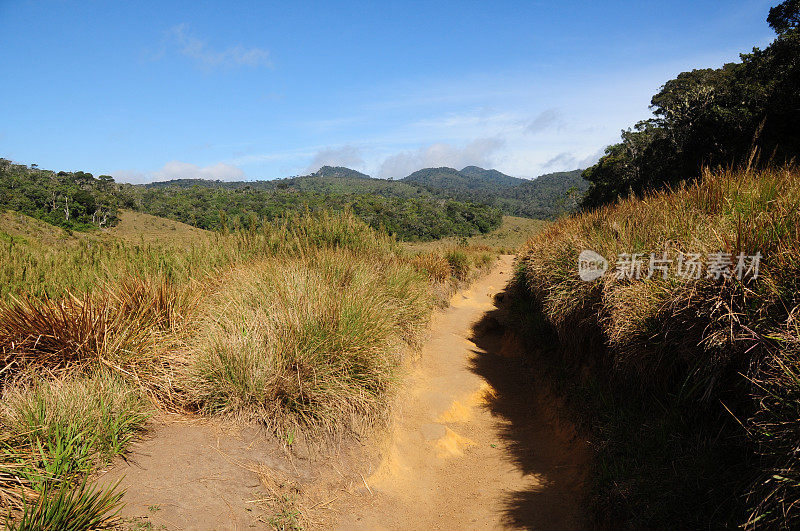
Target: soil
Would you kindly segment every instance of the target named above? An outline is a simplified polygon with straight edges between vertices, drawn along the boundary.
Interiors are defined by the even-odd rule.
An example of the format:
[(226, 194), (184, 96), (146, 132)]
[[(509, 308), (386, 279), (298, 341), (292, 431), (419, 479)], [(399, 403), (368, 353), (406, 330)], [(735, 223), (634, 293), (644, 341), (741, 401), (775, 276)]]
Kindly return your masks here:
[(296, 444), (291, 447), (256, 428), (229, 421), (160, 416), (149, 437), (135, 444), (127, 460), (118, 462), (100, 478), (102, 483), (119, 482), (127, 489), (123, 514), (130, 529), (237, 529), (303, 526), (317, 528), (356, 529), (579, 529), (587, 526), (584, 480), (589, 456), (586, 444), (558, 413), (560, 407), (522, 354), (526, 348), (499, 324), (496, 313), (502, 311), (503, 291), (512, 275), (513, 256), (503, 256), (492, 272), (452, 298), (450, 307), (434, 316), (427, 342), (405, 378), (383, 440), (348, 441), (335, 450), (317, 453), (309, 446)]

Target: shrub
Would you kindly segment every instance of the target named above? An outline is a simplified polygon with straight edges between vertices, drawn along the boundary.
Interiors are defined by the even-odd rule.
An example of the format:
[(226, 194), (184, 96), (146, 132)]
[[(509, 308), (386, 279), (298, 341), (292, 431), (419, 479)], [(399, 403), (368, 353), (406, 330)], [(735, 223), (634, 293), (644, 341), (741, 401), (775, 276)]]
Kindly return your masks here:
[(453, 277), (458, 280), (462, 281), (467, 280), (470, 269), (470, 261), (466, 253), (460, 250), (451, 250), (446, 253), (445, 257), (449, 264)]

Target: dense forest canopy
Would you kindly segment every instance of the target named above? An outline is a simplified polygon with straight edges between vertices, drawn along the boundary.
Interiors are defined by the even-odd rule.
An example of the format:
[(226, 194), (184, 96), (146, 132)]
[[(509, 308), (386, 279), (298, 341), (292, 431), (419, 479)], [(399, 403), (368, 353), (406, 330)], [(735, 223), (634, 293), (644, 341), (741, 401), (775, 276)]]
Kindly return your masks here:
[(119, 208), (127, 208), (183, 222), (205, 229), (252, 228), (290, 212), (349, 209), (374, 228), (382, 228), (404, 240), (421, 241), (451, 236), (468, 236), (489, 231), (499, 226), (503, 213), (549, 220), (575, 210), (586, 187), (579, 170), (550, 174), (531, 180), (515, 178), (497, 171), (470, 166), (459, 171), (451, 168), (425, 168), (401, 180), (377, 179), (348, 168), (325, 166), (310, 175), (265, 181), (242, 181), (234, 182), (184, 179), (140, 185), (118, 184), (109, 176), (94, 177), (86, 172), (54, 172), (12, 163), (3, 158), (0, 167), (0, 207), (19, 211), (65, 228), (84, 229), (114, 225)]
[(488, 170), (469, 165), (460, 171), (452, 168), (429, 168), (417, 171), (400, 181), (404, 183), (413, 183), (423, 188), (432, 195), (438, 197), (450, 197), (459, 200), (472, 200), (498, 208), (506, 214), (539, 219), (552, 220), (566, 213), (573, 212), (590, 185), (581, 176), (581, 170), (551, 173), (531, 180), (512, 177), (495, 170)]
[(102, 175), (96, 178), (90, 173), (80, 171), (74, 172), (56, 172), (40, 169), (34, 165), (30, 167), (13, 163), (6, 159), (0, 159), (0, 208), (19, 211), (58, 226), (77, 230), (112, 225), (117, 221), (117, 212), (120, 205), (118, 186), (110, 176)]
[[(64, 228), (81, 230), (114, 225), (120, 208), (127, 208), (183, 222), (205, 229), (253, 228), (290, 212), (349, 209), (371, 226), (384, 229), (404, 240), (428, 240), (451, 236), (468, 236), (489, 231), (501, 225), (502, 215), (498, 209), (477, 203), (436, 198), (415, 187), (370, 178), (344, 168), (332, 174), (324, 172), (296, 180), (299, 186), (282, 186), (280, 181), (265, 186), (259, 183), (229, 183), (195, 180), (140, 186), (116, 183), (109, 175), (96, 178), (85, 172), (55, 172), (17, 164), (0, 158), (0, 208), (15, 210)], [(355, 187), (351, 181), (368, 184)], [(381, 193), (387, 187), (400, 189)]]
[(480, 204), (387, 196), (370, 193), (327, 193), (297, 190), (212, 187), (194, 185), (189, 187), (171, 186), (154, 188), (130, 187), (125, 192), (131, 194), (136, 210), (187, 223), (205, 229), (250, 228), (290, 212), (350, 209), (373, 228), (382, 228), (404, 240), (431, 240), (453, 235), (464, 236), (487, 232), (499, 226), (503, 217), (499, 210)]
[(652, 118), (640, 122), (622, 133), (622, 142), (608, 147), (599, 162), (585, 171), (582, 176), (592, 183), (583, 202), (584, 207), (591, 208), (630, 194), (636, 194), (697, 177), (704, 166), (710, 167), (745, 164), (755, 152), (762, 163), (781, 163), (795, 159), (800, 151), (800, 0), (788, 0), (770, 10), (768, 22), (778, 35), (774, 42), (762, 50), (755, 47), (751, 53), (741, 55), (741, 62), (727, 64), (717, 69), (704, 69), (681, 73), (674, 79), (667, 82), (651, 100)]
[(517, 216), (551, 220), (575, 210), (589, 185), (581, 176), (580, 170), (547, 174), (531, 180), (512, 177), (495, 170), (469, 166), (459, 170), (446, 167), (421, 169), (400, 180), (388, 180), (373, 178), (349, 168), (324, 166), (320, 170), (309, 175), (266, 181), (244, 181), (232, 182), (185, 179), (151, 183), (144, 186), (151, 188), (202, 186), (216, 188), (299, 191), (339, 195), (366, 194), (385, 197), (424, 200), (451, 200), (484, 204), (499, 209), (506, 214)]

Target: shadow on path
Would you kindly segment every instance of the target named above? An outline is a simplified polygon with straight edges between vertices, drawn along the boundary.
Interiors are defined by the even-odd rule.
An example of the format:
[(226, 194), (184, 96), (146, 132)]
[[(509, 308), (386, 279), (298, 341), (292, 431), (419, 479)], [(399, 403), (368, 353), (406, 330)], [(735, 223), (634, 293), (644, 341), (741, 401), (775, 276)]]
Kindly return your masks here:
[(503, 326), (509, 296), (506, 291), (495, 297), (495, 309), (487, 313), (474, 325), (471, 340), (477, 345), (471, 362), (471, 370), (485, 379), (495, 391), (492, 396), (486, 396), (486, 406), (496, 420), (498, 434), (507, 450), (510, 461), (525, 474), (541, 480), (531, 482), (531, 488), (509, 493), (504, 502), (504, 522), (511, 527), (531, 529), (579, 529), (588, 527), (588, 508), (584, 491), (584, 481), (589, 462), (589, 449), (567, 419), (559, 416), (559, 402), (548, 389), (545, 377), (536, 367), (534, 349), (526, 349), (514, 333)]

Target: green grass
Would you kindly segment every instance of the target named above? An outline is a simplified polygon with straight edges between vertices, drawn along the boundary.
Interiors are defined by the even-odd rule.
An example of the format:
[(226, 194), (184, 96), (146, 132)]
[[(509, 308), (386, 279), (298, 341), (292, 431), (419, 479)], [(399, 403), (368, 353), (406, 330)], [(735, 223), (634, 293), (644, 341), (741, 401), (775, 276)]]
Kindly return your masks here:
[(116, 486), (103, 490), (89, 486), (85, 481), (74, 489), (66, 482), (59, 484), (49, 484), (35, 502), (25, 504), (17, 518), (8, 518), (5, 523), (8, 531), (78, 531), (109, 528), (115, 526), (117, 513), (121, 507), (122, 492), (116, 491)]
[(487, 233), (475, 235), (467, 238), (450, 237), (428, 242), (403, 243), (404, 247), (415, 253), (436, 252), (442, 252), (447, 249), (456, 246), (460, 246), (488, 248), (499, 254), (512, 254), (524, 246), (528, 239), (548, 226), (551, 222), (542, 220), (511, 216), (503, 216), (501, 226)]
[[(594, 435), (597, 454), (593, 480), (596, 509), (617, 525), (636, 527), (695, 527), (745, 525), (797, 525), (800, 497), (795, 446), (800, 429), (797, 416), (798, 364), (798, 277), (800, 270), (800, 171), (793, 167), (775, 169), (709, 172), (696, 182), (678, 190), (655, 193), (642, 199), (631, 199), (557, 222), (532, 239), (520, 256), (518, 280), (530, 297), (528, 310), (539, 332), (551, 333), (557, 348), (549, 353), (554, 371), (577, 411)], [(577, 276), (577, 256), (585, 248), (599, 253), (614, 263), (620, 252), (666, 253), (675, 259), (678, 252), (753, 254), (758, 251), (763, 255), (759, 278), (641, 279), (617, 279), (607, 275), (593, 282), (583, 282)]]
[[(327, 438), (381, 424), (405, 354), (417, 347), (434, 307), (446, 305), (450, 292), (493, 264), (495, 253), (489, 247), (451, 246), (447, 250), (411, 255), (393, 238), (370, 228), (351, 213), (322, 213), (286, 217), (257, 229), (211, 234), (175, 225), (174, 233), (158, 219), (124, 214), (118, 227), (100, 234), (50, 234), (36, 221), (26, 231), (25, 218), (13, 215), (16, 224), (0, 244), (0, 435), (0, 509), (11, 512), (13, 526), (57, 518), (71, 507), (83, 507), (88, 522), (104, 513), (113, 522), (113, 510), (96, 513), (94, 508), (116, 507), (116, 493), (79, 487), (97, 466), (124, 452), (133, 438), (141, 432), (154, 405), (211, 415), (233, 415), (262, 423), (291, 444), (296, 436)], [(46, 241), (64, 236), (64, 245), (47, 245)], [(137, 240), (134, 225), (148, 226)]]
[[(134, 435), (143, 429), (147, 418), (148, 403), (139, 390), (132, 387), (128, 382), (106, 370), (102, 370), (90, 375), (76, 375), (60, 380), (40, 380), (11, 388), (6, 393), (0, 406), (0, 424), (24, 446), (34, 449), (46, 449), (45, 458), (51, 457), (54, 463), (61, 459), (71, 459), (71, 454), (78, 457), (73, 462), (91, 464), (86, 461), (95, 457), (105, 462), (122, 453)], [(58, 477), (65, 474), (51, 474)]]
[(6, 524), (11, 529), (87, 529), (113, 524), (122, 494), (115, 487), (97, 489), (88, 484), (86, 479), (97, 464), (109, 462), (114, 456), (121, 455), (132, 438), (143, 429), (147, 418), (148, 403), (136, 389), (108, 371), (99, 371), (92, 375), (76, 375), (60, 380), (43, 379), (7, 389), (0, 404), (0, 425), (4, 434), (0, 442), (0, 506), (10, 512)]

